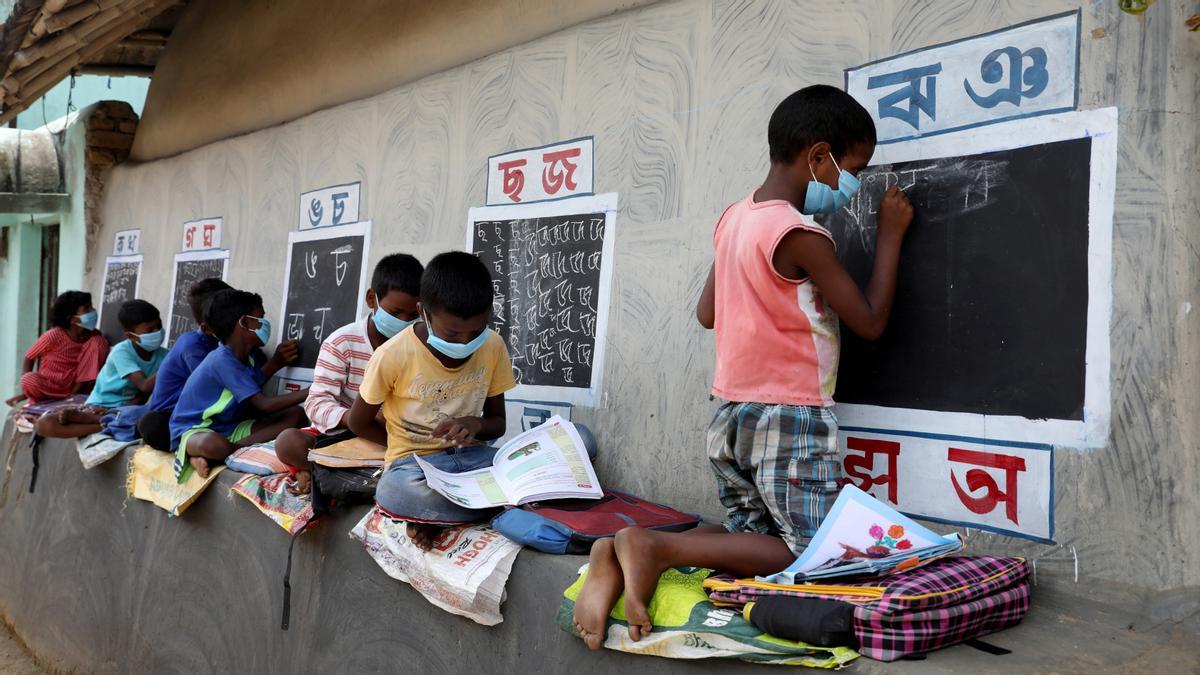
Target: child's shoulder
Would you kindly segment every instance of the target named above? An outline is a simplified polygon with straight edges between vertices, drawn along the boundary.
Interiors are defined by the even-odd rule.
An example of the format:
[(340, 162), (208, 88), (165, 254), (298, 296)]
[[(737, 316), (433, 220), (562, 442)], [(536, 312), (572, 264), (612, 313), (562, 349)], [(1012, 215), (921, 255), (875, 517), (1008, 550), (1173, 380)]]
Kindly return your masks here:
[(63, 339), (69, 339), (67, 332), (59, 326), (54, 326), (41, 334), (38, 338), (37, 342), (48, 341), (57, 341)]
[(503, 337), (496, 331), (489, 327), (488, 330), (489, 336), (485, 341), (484, 346), (489, 349), (497, 350), (497, 349), (507, 354), (507, 346)]
[(345, 350), (348, 346), (357, 345), (368, 344), (369, 340), (366, 331), (365, 323), (361, 320), (356, 321), (342, 326), (331, 333), (323, 340), (323, 345), (327, 345), (339, 350)]

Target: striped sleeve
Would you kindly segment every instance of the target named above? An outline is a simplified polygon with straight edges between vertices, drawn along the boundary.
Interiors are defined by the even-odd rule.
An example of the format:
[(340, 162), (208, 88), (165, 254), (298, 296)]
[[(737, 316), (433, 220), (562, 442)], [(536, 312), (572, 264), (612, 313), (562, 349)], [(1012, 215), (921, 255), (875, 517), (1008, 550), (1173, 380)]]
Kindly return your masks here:
[(346, 355), (330, 339), (322, 343), (313, 374), (313, 381), (303, 407), (311, 422), (311, 426), (321, 433), (326, 433), (340, 425), (347, 409), (341, 401), (350, 364)]
[(32, 360), (36, 360), (48, 353), (54, 348), (58, 346), (58, 340), (55, 339), (59, 333), (54, 328), (42, 334), (30, 347), (25, 354), (25, 359)]

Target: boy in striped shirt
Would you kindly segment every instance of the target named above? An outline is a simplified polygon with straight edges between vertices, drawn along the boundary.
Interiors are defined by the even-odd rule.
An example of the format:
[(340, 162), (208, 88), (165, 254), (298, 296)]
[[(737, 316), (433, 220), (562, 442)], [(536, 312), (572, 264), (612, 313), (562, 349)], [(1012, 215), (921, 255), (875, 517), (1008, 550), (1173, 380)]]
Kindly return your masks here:
[(303, 407), (311, 422), (308, 428), (285, 430), (276, 440), (276, 453), (280, 460), (295, 469), (296, 481), (288, 488), (296, 494), (309, 493), (311, 477), (309, 469), (308, 454), (322, 436), (348, 434), (344, 418), (358, 394), (368, 362), (376, 348), (414, 322), (418, 316), (418, 299), (422, 264), (414, 257), (405, 253), (385, 256), (376, 266), (365, 298), (371, 313), (357, 321), (337, 329), (323, 341), (314, 370), (314, 378)]

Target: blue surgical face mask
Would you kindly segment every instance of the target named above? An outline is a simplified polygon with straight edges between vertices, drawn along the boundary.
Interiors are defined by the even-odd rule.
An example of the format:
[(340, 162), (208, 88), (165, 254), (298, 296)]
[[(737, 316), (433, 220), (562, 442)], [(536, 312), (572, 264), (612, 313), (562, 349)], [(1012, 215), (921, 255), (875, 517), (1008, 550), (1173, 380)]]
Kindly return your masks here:
[(427, 341), (429, 345), (447, 357), (460, 360), (468, 358), (483, 345), (488, 336), (489, 329), (485, 329), (479, 336), (467, 343), (454, 343), (448, 342), (436, 336), (433, 331), (431, 323), (426, 316), (425, 321), (428, 333)]
[(385, 338), (390, 338), (404, 330), (416, 322), (416, 320), (401, 320), (386, 312), (382, 307), (378, 307), (372, 315), (372, 320), (375, 326)]
[(79, 325), (86, 330), (95, 330), (97, 326), (98, 314), (94, 309), (85, 313), (78, 315)]
[(830, 156), (839, 172), (839, 189), (835, 191), (823, 182), (817, 179), (810, 164), (810, 173), (812, 180), (808, 183), (803, 210), (804, 214), (833, 213), (844, 207), (857, 192), (861, 185), (860, 181), (846, 170), (841, 170), (834, 158)]
[(260, 341), (262, 346), (266, 346), (269, 341), (271, 333), (271, 325), (268, 319), (264, 317), (253, 317), (247, 314), (245, 318), (255, 318), (260, 324), (258, 328), (253, 330), (253, 331)]
[(137, 345), (143, 349), (149, 351), (154, 351), (161, 347), (164, 341), (165, 332), (162, 328), (156, 331), (146, 333), (136, 334), (138, 338)]

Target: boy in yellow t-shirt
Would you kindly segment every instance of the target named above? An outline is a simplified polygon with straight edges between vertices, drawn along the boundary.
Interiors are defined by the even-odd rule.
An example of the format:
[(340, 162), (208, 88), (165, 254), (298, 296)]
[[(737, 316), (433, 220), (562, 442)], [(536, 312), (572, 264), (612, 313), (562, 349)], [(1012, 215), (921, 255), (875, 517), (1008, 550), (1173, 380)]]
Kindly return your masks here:
[[(489, 271), (476, 256), (463, 252), (447, 252), (433, 258), (425, 269), (420, 282), (420, 305), (423, 322), (414, 324), (380, 346), (371, 357), (356, 400), (347, 417), (349, 428), (359, 436), (386, 446), (385, 470), (376, 490), (376, 504), (389, 515), (408, 521), (408, 534), (417, 545), (428, 550), (443, 526), (479, 520), (483, 513), (455, 504), (430, 488), (414, 456), (420, 455), (439, 469), (457, 473), (490, 466), (496, 449), (483, 442), (501, 437), (506, 429), (504, 393), (515, 386), (510, 358), (502, 337), (487, 328), (493, 303), (493, 288)], [(376, 419), (381, 407), (386, 427)]]

